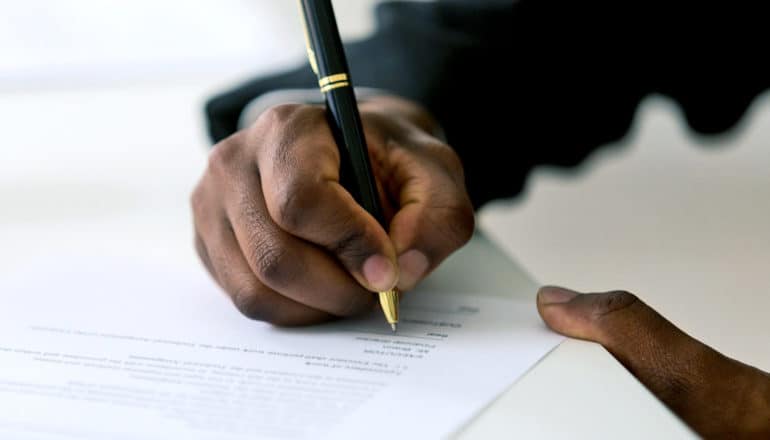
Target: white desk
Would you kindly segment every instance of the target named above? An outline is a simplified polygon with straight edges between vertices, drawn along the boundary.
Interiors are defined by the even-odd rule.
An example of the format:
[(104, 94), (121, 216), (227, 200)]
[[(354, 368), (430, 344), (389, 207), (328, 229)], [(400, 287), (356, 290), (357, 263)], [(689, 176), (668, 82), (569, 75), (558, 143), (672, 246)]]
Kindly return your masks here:
[[(687, 438), (696, 436), (652, 395), (599, 345), (575, 340), (566, 340), (548, 355), (483, 412), (459, 434), (458, 438), (479, 439), (507, 437), (526, 438), (612, 439)], [(535, 293), (538, 286), (526, 272), (482, 235), (477, 234), (469, 245), (448, 259), (420, 288), (430, 290), (480, 291), (491, 294), (531, 301), (535, 308)]]
[[(193, 251), (188, 196), (206, 161), (205, 139), (201, 132), (200, 104), (208, 92), (206, 84), (183, 84), (172, 87), (162, 84), (155, 87), (115, 90), (101, 90), (4, 95), (0, 101), (0, 120), (4, 120), (4, 145), (0, 152), (0, 276), (49, 252), (60, 254), (62, 249), (93, 256), (120, 255), (184, 266), (199, 265)], [(556, 349), (461, 433), (463, 438), (518, 437), (585, 438), (653, 437), (686, 438), (690, 433), (599, 346), (570, 340)], [(505, 295), (518, 295), (534, 302), (535, 282), (488, 242), (478, 238), (451, 259), (426, 283), (426, 289), (446, 286), (474, 288)]]

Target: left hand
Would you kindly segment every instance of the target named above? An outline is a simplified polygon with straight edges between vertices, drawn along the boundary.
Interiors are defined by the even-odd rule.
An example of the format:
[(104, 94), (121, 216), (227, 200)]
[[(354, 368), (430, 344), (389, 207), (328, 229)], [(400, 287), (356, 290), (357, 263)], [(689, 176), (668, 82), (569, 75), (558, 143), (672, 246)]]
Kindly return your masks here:
[(540, 289), (537, 296), (537, 305), (540, 315), (550, 328), (564, 335), (600, 343), (654, 394), (698, 433), (706, 438), (757, 438), (770, 439), (770, 374), (727, 357), (687, 335), (635, 296), (623, 291), (583, 294), (557, 287), (548, 286)]

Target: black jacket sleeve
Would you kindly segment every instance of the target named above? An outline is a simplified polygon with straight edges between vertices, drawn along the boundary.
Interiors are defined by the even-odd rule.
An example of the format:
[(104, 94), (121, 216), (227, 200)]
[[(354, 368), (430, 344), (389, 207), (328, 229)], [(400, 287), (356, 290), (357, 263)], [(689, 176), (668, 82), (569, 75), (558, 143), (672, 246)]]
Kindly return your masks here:
[[(596, 148), (618, 139), (627, 132), (641, 98), (657, 92), (678, 101), (691, 128), (702, 133), (721, 133), (734, 125), (757, 95), (770, 86), (770, 69), (765, 61), (769, 41), (762, 23), (768, 15), (763, 2), (626, 1), (558, 2), (544, 0), (500, 1), (453, 1), (425, 3), (395, 2), (382, 4), (376, 8), (376, 32), (369, 39), (345, 45), (354, 85), (380, 88), (424, 104), (438, 119), (465, 166), (469, 191), (476, 207), (492, 199), (516, 195), (522, 188), (528, 173), (537, 165), (575, 166)], [(234, 132), (241, 109), (252, 99), (268, 91), (283, 88), (314, 87), (315, 78), (307, 65), (292, 71), (251, 81), (210, 100), (206, 108), (211, 136), (216, 142)]]

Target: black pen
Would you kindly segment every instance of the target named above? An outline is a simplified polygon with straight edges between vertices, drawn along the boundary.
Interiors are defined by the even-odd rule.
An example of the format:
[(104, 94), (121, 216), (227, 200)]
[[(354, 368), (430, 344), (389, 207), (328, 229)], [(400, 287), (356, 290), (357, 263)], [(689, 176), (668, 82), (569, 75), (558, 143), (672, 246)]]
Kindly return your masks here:
[[(356, 201), (383, 226), (387, 228), (372, 170), (356, 100), (343, 47), (336, 22), (331, 0), (300, 0), (300, 4), (304, 23), (308, 57), (312, 68), (318, 78), (319, 87), (325, 98), (329, 124), (341, 156), (340, 180)], [(389, 291), (379, 293), (379, 300), (386, 318), (394, 332), (398, 321), (398, 293), (395, 288)]]

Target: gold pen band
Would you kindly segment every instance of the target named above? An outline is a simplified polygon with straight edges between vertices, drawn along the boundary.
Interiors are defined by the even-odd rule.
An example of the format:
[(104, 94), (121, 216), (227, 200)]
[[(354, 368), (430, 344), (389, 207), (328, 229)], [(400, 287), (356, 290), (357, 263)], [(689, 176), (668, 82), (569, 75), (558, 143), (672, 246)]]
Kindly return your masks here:
[(320, 90), (323, 94), (331, 90), (342, 87), (349, 86), (349, 82), (342, 82), (338, 83), (330, 84), (321, 88)]
[(325, 93), (331, 90), (342, 87), (348, 86), (350, 85), (347, 73), (339, 73), (335, 74), (329, 75), (319, 79), (318, 83), (322, 93)]
[(348, 75), (345, 73), (339, 73), (337, 74), (329, 75), (319, 79), (318, 83), (320, 87), (324, 87), (328, 84), (338, 82), (344, 81), (348, 81)]

